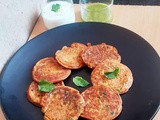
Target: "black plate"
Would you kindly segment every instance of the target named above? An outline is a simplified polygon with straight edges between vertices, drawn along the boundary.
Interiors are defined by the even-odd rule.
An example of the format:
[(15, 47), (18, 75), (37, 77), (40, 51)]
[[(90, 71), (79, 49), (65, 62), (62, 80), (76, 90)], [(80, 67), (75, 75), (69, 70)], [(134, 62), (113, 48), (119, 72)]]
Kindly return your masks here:
[[(1, 81), (0, 87), (1, 93), (1, 104), (4, 112), (7, 119), (12, 120), (43, 120), (43, 115), (40, 108), (36, 107), (27, 101), (26, 96), (26, 92), (27, 88), (32, 81), (31, 71), (35, 63), (39, 60), (45, 57), (53, 56), (56, 51), (66, 45), (70, 45), (72, 42), (76, 42), (98, 44), (104, 42), (115, 46), (118, 50), (122, 58), (122, 63), (126, 64), (133, 72), (134, 80), (133, 84), (130, 90), (126, 94), (122, 95), (123, 103), (123, 110), (117, 120), (147, 120), (152, 119), (157, 111), (160, 104), (160, 94), (159, 96), (160, 88), (160, 59), (158, 55), (152, 47), (142, 38), (136, 34), (130, 31), (120, 27), (114, 25), (98, 23), (75, 23), (56, 28), (48, 31), (40, 35), (29, 42), (22, 47), (12, 58), (8, 63), (4, 69), (1, 75), (0, 81)], [(82, 76), (86, 79), (90, 81), (90, 76), (91, 70), (86, 67), (78, 70), (72, 70), (72, 74), (65, 82), (65, 84), (70, 86), (75, 87), (72, 82), (72, 77), (77, 75)], [(77, 88), (81, 93), (84, 89)]]

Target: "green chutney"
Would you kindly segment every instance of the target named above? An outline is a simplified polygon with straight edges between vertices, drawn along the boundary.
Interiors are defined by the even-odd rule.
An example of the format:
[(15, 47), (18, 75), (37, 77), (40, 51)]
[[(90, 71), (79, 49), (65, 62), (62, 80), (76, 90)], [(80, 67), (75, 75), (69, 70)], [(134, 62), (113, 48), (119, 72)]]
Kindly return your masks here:
[(91, 3), (87, 5), (84, 7), (83, 5), (81, 8), (82, 20), (86, 22), (98, 22), (111, 23), (113, 18), (112, 17), (111, 6), (106, 5), (108, 4), (102, 3)]

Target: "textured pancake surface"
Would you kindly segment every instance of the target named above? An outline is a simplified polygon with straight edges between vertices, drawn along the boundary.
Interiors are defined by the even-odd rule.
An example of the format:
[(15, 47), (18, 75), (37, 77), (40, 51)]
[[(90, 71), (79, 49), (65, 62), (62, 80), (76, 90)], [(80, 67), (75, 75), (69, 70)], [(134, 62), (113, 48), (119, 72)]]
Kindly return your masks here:
[(62, 86), (60, 87), (56, 87), (52, 92), (48, 94), (44, 97), (46, 100), (47, 101), (45, 105), (43, 106), (42, 107), (42, 111), (44, 114), (44, 120), (77, 120), (82, 112), (83, 112), (84, 108), (84, 100), (79, 91), (73, 88), (66, 86)]
[(115, 118), (121, 113), (122, 109), (122, 100), (120, 96), (116, 90), (115, 92), (115, 90), (105, 86), (92, 86), (84, 91), (81, 95), (82, 95), (84, 99), (86, 104), (83, 113), (82, 112), (81, 117), (86, 118), (92, 120), (111, 120)]
[(41, 107), (40, 101), (41, 103), (41, 99), (45, 94), (45, 92), (39, 92), (38, 87), (38, 86), (37, 82), (33, 81), (28, 88), (27, 93), (27, 97), (30, 102), (37, 106)]
[[(38, 89), (38, 83), (34, 81), (30, 84), (30, 85), (27, 90), (27, 97), (30, 102), (37, 106), (41, 107), (42, 106), (41, 102), (42, 103), (41, 101), (42, 99), (45, 95), (46, 94), (48, 93), (44, 92), (40, 92)], [(63, 81), (61, 81), (57, 83), (56, 82), (55, 87), (58, 86), (64, 86), (64, 85)]]
[(97, 65), (103, 61), (108, 59), (110, 60), (114, 59), (112, 60), (116, 60), (120, 62), (121, 61), (121, 57), (118, 53), (117, 49), (114, 47), (110, 45), (108, 45), (104, 43), (100, 44), (87, 47), (82, 53), (82, 58), (86, 65), (90, 68), (94, 69)]
[[(101, 63), (92, 71), (91, 76), (91, 81), (94, 86), (102, 85), (111, 87), (112, 88), (116, 90), (121, 94), (126, 93), (132, 85), (133, 81), (133, 78), (131, 70), (125, 65), (114, 60), (107, 60)], [(110, 72), (116, 69), (117, 68), (119, 68), (119, 72), (118, 76), (112, 79), (108, 79), (104, 74), (105, 73)]]
[(32, 74), (33, 78), (36, 82), (40, 82), (40, 80), (45, 80), (52, 83), (56, 83), (65, 79), (71, 74), (71, 70), (69, 69), (67, 69), (62, 66), (52, 57), (49, 57), (42, 59), (36, 63), (36, 64), (33, 69)]
[(83, 67), (85, 65), (81, 57), (81, 54), (82, 52), (87, 46), (81, 43), (72, 43), (70, 47), (65, 46), (60, 50), (57, 51), (55, 55), (57, 60), (59, 63), (60, 64), (65, 67), (71, 69), (77, 69)]

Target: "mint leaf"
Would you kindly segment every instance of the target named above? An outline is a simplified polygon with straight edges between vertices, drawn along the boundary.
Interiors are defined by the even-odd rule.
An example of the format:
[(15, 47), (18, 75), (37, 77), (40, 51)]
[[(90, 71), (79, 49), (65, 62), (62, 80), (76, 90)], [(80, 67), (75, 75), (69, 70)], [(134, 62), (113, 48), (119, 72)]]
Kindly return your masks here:
[(81, 87), (85, 87), (90, 84), (89, 83), (89, 82), (82, 78), (82, 77), (77, 76), (73, 78), (73, 83), (77, 86)]
[(55, 86), (55, 85), (45, 80), (41, 80), (38, 85), (38, 90), (41, 92), (49, 92), (53, 90)]
[(121, 93), (121, 90), (117, 89), (115, 90), (119, 93)]
[(58, 12), (60, 9), (60, 4), (53, 4), (52, 7), (51, 11), (56, 12)]
[(117, 77), (120, 71), (119, 67), (118, 69), (117, 67), (116, 69), (110, 72), (106, 72), (104, 73), (105, 77), (109, 79), (113, 79)]

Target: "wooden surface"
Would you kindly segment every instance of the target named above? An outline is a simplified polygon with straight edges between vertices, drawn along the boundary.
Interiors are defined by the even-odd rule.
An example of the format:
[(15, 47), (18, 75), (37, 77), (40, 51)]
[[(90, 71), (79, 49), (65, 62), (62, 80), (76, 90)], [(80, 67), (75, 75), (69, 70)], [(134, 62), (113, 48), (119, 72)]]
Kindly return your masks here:
[[(159, 55), (160, 57), (160, 16), (159, 12), (160, 10), (160, 6), (134, 6), (114, 5), (113, 8), (113, 12), (114, 18), (112, 24), (115, 24), (126, 28), (140, 35), (141, 36), (152, 45)], [(30, 37), (30, 39), (47, 30), (45, 28), (41, 17), (40, 17), (36, 24), (34, 29)], [(76, 19), (77, 23), (81, 21), (80, 14), (80, 9), (79, 5), (75, 5)], [(160, 120), (160, 113), (159, 111), (153, 120)], [(0, 120), (4, 120), (2, 113), (0, 113)]]
[[(112, 24), (118, 25), (131, 30), (132, 31), (140, 35), (152, 45), (159, 55), (160, 57), (160, 16), (159, 12), (160, 10), (160, 6), (136, 6), (118, 5), (114, 5), (113, 8), (113, 20)], [(43, 21), (41, 17), (40, 17), (36, 24), (34, 29), (30, 37), (30, 39), (45, 31), (46, 31), (46, 29), (43, 23)], [(80, 12), (80, 7), (79, 5), (75, 5), (76, 19), (77, 23), (81, 21)]]

